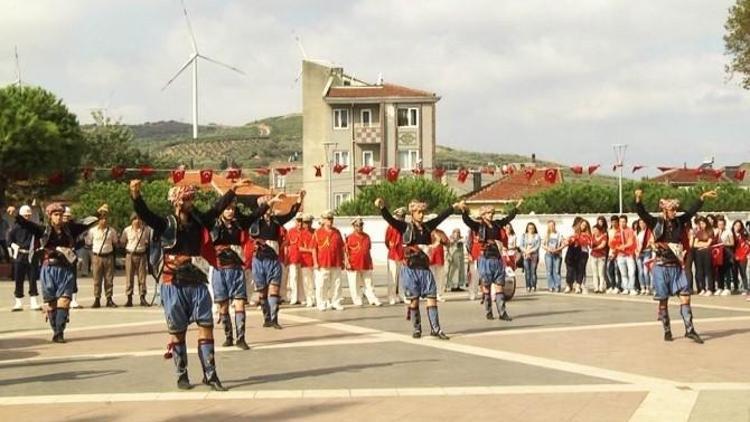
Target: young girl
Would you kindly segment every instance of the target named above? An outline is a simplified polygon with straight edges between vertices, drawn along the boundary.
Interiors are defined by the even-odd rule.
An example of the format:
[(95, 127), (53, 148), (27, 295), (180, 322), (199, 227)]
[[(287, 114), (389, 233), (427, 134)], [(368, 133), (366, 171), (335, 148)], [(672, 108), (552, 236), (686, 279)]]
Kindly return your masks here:
[(607, 288), (607, 284), (605, 276), (606, 272), (606, 264), (608, 248), (608, 238), (606, 228), (606, 220), (604, 220), (604, 228), (600, 225), (600, 221), (593, 227), (592, 234), (592, 245), (590, 255), (593, 265), (593, 275), (594, 293), (605, 293), (605, 289)]
[(640, 219), (637, 222), (637, 228), (636, 232), (637, 244), (636, 254), (637, 258), (638, 278), (640, 286), (640, 295), (648, 295), (651, 291), (651, 272), (648, 267), (648, 262), (652, 257), (653, 233), (647, 226), (644, 220)]
[(561, 257), (562, 250), (564, 247), (564, 239), (556, 230), (556, 225), (554, 221), (550, 220), (547, 224), (547, 233), (542, 243), (542, 247), (545, 252), (545, 264), (547, 272), (548, 282), (548, 290), (551, 292), (560, 292), (561, 288), (561, 280), (560, 271), (562, 258)]
[(742, 295), (747, 295), (748, 291), (747, 264), (750, 253), (750, 240), (746, 229), (741, 220), (735, 220), (732, 226), (732, 231), (734, 238), (734, 257), (733, 278), (739, 286), (740, 279), (742, 283), (741, 290)]
[(520, 246), (523, 256), (525, 280), (527, 293), (534, 292), (536, 291), (537, 279), (537, 269), (539, 256), (538, 252), (541, 245), (541, 240), (534, 223), (528, 223), (525, 232), (521, 238)]

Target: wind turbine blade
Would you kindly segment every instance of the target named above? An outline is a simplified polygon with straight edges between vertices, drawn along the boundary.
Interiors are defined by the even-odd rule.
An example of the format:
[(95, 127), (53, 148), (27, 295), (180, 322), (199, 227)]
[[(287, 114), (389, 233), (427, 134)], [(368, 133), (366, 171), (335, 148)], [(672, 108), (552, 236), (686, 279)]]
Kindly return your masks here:
[(301, 38), (299, 36), (295, 35), (295, 40), (300, 51), (302, 55), (303, 59), (307, 60), (307, 55), (302, 44)]
[(162, 91), (166, 89), (187, 67), (195, 60), (196, 60), (198, 56), (194, 55), (190, 57), (190, 58), (178, 71), (164, 86), (162, 89)]
[(294, 81), (295, 86), (301, 79), (303, 73), (303, 69), (302, 71), (301, 69)]
[(197, 44), (192, 27), (184, 1), (185, 0), (181, 0), (181, 4), (183, 9), (184, 14), (187, 25), (191, 38), (193, 50), (193, 51), (196, 55), (198, 52)]
[(243, 71), (237, 68), (221, 62), (203, 55), (197, 55), (197, 57), (199, 57), (216, 64), (227, 68), (240, 74), (245, 75), (246, 75)]
[(19, 59), (17, 46), (15, 46), (14, 49), (15, 58), (16, 82), (20, 87), (21, 84), (21, 73)]

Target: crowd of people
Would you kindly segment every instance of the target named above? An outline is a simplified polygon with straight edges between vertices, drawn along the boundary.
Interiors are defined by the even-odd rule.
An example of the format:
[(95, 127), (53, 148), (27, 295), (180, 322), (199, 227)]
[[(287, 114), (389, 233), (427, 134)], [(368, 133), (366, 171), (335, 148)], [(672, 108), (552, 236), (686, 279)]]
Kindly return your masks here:
[[(215, 371), (213, 329), (215, 313), (224, 329), (225, 345), (247, 350), (245, 309), (248, 302), (261, 308), (263, 327), (282, 329), (279, 313), (282, 302), (338, 311), (345, 309), (342, 282), (346, 282), (352, 305), (382, 306), (373, 286), (372, 240), (360, 217), (353, 220), (347, 236), (334, 226), (334, 212), (320, 214), (317, 229), (312, 215), (301, 212), (305, 195), (303, 190), (294, 206), (282, 213), (274, 208), (284, 195), (261, 197), (250, 214), (237, 208), (235, 189), (246, 181), (236, 184), (203, 213), (193, 208), (195, 187), (173, 187), (167, 196), (175, 211), (164, 217), (153, 213), (140, 195), (140, 180), (129, 184), (134, 209), (130, 225), (119, 233), (108, 224), (109, 207), (102, 204), (96, 216), (75, 221), (67, 207), (55, 202), (46, 207), (47, 222), (35, 221), (30, 207), (23, 205), (4, 236), (14, 267), (16, 310), (22, 310), (23, 284), (28, 281), (32, 309), (41, 309), (36, 282), (41, 279), (44, 308), (56, 342), (63, 342), (70, 308), (77, 307), (78, 276), (86, 269), (86, 254), (93, 274), (94, 308), (102, 306), (102, 292), (107, 307), (117, 307), (113, 300), (115, 255), (119, 249), (125, 252), (127, 307), (133, 306), (134, 280), (138, 279), (140, 306), (147, 306), (147, 271), (159, 270), (161, 300), (171, 338), (166, 356), (174, 359), (180, 389), (192, 388), (187, 377), (186, 330), (191, 322), (199, 325), (198, 355), (204, 370), (204, 383), (219, 391), (224, 390)], [(631, 223), (625, 215), (597, 218), (593, 226), (583, 217), (575, 217), (569, 236), (560, 234), (555, 221), (548, 221), (543, 234), (530, 221), (519, 236), (512, 227), (520, 201), (499, 220), (493, 207), (483, 207), (473, 216), (464, 202), (456, 203), (437, 214), (426, 215), (427, 204), (416, 200), (391, 212), (381, 198), (374, 203), (389, 226), (382, 235), (387, 247), (387, 303), (405, 303), (415, 339), (422, 336), (421, 300), (425, 301), (431, 336), (448, 341), (437, 312), (446, 292), (467, 289), (470, 300), (480, 298), (487, 319), (497, 319), (512, 322), (506, 303), (514, 295), (516, 270), (523, 271), (527, 294), (537, 291), (537, 267), (543, 253), (549, 292), (641, 295), (652, 294), (659, 303), (659, 318), (664, 324), (665, 340), (672, 341), (667, 298), (679, 295), (687, 337), (702, 343), (692, 324), (691, 293), (710, 295), (748, 294), (747, 264), (750, 247), (747, 225), (735, 220), (730, 226), (722, 216), (697, 216), (704, 199), (717, 196), (713, 191), (704, 193), (692, 208), (677, 217), (678, 202), (670, 199), (660, 202), (662, 214), (656, 218), (645, 210), (636, 191), (636, 203), (639, 219)], [(438, 227), (448, 217), (457, 212), (468, 229), (467, 237), (457, 228), (449, 236)], [(200, 269), (200, 262), (208, 262), (208, 270)]]

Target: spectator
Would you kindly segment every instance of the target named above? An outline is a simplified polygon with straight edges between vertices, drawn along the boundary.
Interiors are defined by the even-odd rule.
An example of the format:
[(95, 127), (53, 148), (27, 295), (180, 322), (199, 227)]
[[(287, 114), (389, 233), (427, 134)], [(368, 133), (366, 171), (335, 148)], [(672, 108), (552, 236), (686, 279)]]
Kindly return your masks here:
[(116, 231), (108, 225), (108, 216), (109, 210), (107, 206), (102, 206), (99, 215), (99, 221), (97, 225), (89, 230), (87, 235), (88, 241), (92, 246), (92, 263), (95, 300), (91, 308), (99, 308), (101, 304), (100, 300), (102, 292), (102, 283), (104, 286), (106, 301), (106, 306), (116, 308), (117, 306), (113, 300), (114, 266), (114, 253), (118, 243), (118, 236)]
[(547, 224), (547, 233), (542, 243), (542, 247), (545, 252), (545, 266), (547, 271), (548, 289), (551, 292), (561, 292), (561, 265), (562, 259), (561, 255), (564, 248), (564, 238), (556, 230), (556, 224), (553, 220), (549, 220)]
[[(440, 302), (444, 302), (443, 294), (445, 290), (446, 283), (445, 266), (445, 248), (444, 246), (448, 244), (448, 237), (441, 229), (434, 230), (432, 235), (433, 241), (430, 252), (430, 268), (436, 281), (437, 295), (437, 300)], [(438, 216), (434, 214), (427, 217), (429, 220)]]
[(737, 285), (736, 280), (733, 280), (734, 254), (734, 236), (731, 230), (726, 227), (726, 221), (723, 216), (716, 219), (716, 234), (718, 242), (723, 245), (723, 256), (722, 263), (719, 267), (718, 285), (721, 296), (729, 296), (732, 292), (732, 284)]
[(536, 224), (529, 222), (526, 227), (526, 231), (522, 234), (520, 243), (523, 259), (524, 272), (526, 284), (526, 293), (535, 292), (537, 287), (537, 269), (539, 258), (539, 251), (541, 244), (541, 239), (537, 231)]
[(453, 292), (458, 292), (463, 291), (462, 286), (465, 286), (466, 280), (465, 257), (464, 251), (465, 243), (460, 230), (457, 228), (452, 231), (449, 241), (447, 259), (448, 264), (447, 279), (448, 288)]
[(622, 276), (617, 265), (616, 256), (616, 250), (609, 246), (614, 242), (618, 242), (616, 234), (619, 229), (619, 216), (614, 215), (610, 217), (610, 227), (608, 230), (608, 246), (607, 273), (611, 288), (606, 292), (613, 294), (619, 294), (622, 289)]
[[(25, 280), (28, 280), (29, 288), (28, 292), (30, 297), (30, 310), (40, 310), (41, 308), (37, 300), (38, 296), (37, 282), (39, 277), (39, 264), (34, 257), (34, 253), (40, 244), (39, 239), (35, 239), (33, 231), (20, 225), (15, 225), (8, 235), (8, 241), (10, 248), (10, 254), (13, 261), (13, 275), (15, 283), (15, 304), (12, 311), (22, 311), (23, 307), (22, 302), (24, 295), (23, 285)], [(30, 221), (32, 214), (31, 208), (25, 205), (20, 208), (20, 219), (26, 220)]]
[(126, 293), (127, 297), (126, 307), (132, 307), (133, 304), (132, 299), (134, 288), (134, 280), (137, 276), (140, 300), (139, 302), (140, 306), (150, 306), (146, 299), (147, 289), (146, 285), (147, 267), (147, 252), (152, 234), (151, 229), (143, 224), (143, 222), (136, 213), (132, 213), (130, 219), (132, 224), (123, 230), (120, 240), (120, 244), (125, 246), (126, 253), (125, 262)]
[(653, 234), (646, 224), (644, 220), (640, 219), (636, 221), (637, 225), (636, 235), (637, 243), (636, 253), (637, 259), (638, 277), (641, 295), (646, 295), (650, 293), (651, 289), (651, 275), (648, 265), (653, 256)]
[(617, 266), (620, 271), (622, 277), (623, 289), (622, 294), (638, 295), (635, 286), (635, 257), (636, 243), (635, 234), (628, 224), (627, 215), (621, 215), (619, 219), (619, 227), (616, 233), (615, 238), (610, 240), (610, 248), (615, 250)]
[[(579, 242), (580, 228), (580, 224), (583, 219), (577, 215), (574, 219), (572, 227), (573, 229), (573, 235), (567, 238), (565, 244), (567, 248), (565, 255), (566, 273), (566, 287), (563, 293), (571, 293), (575, 282), (578, 278), (576, 274), (577, 268), (577, 262), (578, 256), (581, 252), (581, 247)], [(577, 288), (575, 293), (578, 293)]]
[(692, 246), (695, 251), (694, 259), (695, 267), (695, 282), (700, 295), (703, 296), (712, 296), (714, 289), (714, 276), (711, 257), (711, 247), (714, 238), (713, 234), (713, 230), (709, 225), (707, 218), (703, 217), (697, 217), (697, 228), (693, 237)]
[[(606, 266), (608, 246), (608, 238), (606, 228), (606, 219), (599, 217), (596, 224), (592, 229), (592, 243), (590, 255), (592, 261), (593, 273), (593, 279), (594, 293), (604, 293), (607, 286), (606, 275)], [(603, 227), (600, 220), (605, 223)]]
[(739, 286), (740, 279), (743, 285), (740, 288), (742, 295), (747, 295), (748, 291), (748, 282), (747, 267), (748, 257), (750, 254), (750, 240), (746, 229), (741, 220), (736, 220), (732, 225), (732, 229), (734, 240), (734, 254), (733, 277)]
[(518, 242), (517, 237), (513, 228), (512, 224), (508, 223), (504, 228), (506, 233), (507, 241), (506, 249), (507, 255), (511, 262), (515, 264), (519, 258), (518, 253)]

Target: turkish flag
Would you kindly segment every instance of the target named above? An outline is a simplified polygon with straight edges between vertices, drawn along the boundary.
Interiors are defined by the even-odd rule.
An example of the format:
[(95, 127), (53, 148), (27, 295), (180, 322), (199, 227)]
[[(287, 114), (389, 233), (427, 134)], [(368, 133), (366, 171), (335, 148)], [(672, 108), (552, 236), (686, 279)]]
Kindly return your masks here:
[(516, 169), (514, 164), (509, 164), (507, 170), (508, 174), (512, 175), (514, 174)]
[(583, 167), (579, 165), (578, 166), (574, 166), (570, 167), (570, 169), (574, 174), (581, 175), (583, 172)]
[(734, 178), (739, 181), (743, 181), (745, 177), (746, 173), (746, 170), (744, 169), (740, 169), (735, 173)]
[(84, 169), (83, 167), (82, 173), (84, 180), (90, 180), (93, 174), (94, 170), (93, 168), (89, 167), (85, 167)]
[(319, 178), (322, 177), (322, 165), (314, 165), (315, 173), (315, 177)]
[(496, 171), (496, 167), (488, 166), (485, 167), (480, 171), (484, 174), (486, 174), (494, 176), (494, 175)]
[(265, 176), (269, 175), (271, 170), (268, 168), (262, 167), (264, 168), (261, 168), (255, 169), (255, 171), (258, 175), (262, 175)]
[(528, 168), (524, 170), (524, 174), (525, 173), (527, 179), (530, 180), (534, 175), (536, 171), (535, 168)]
[(646, 167), (643, 165), (637, 165), (632, 167), (632, 173), (634, 173)]
[(589, 175), (591, 175), (597, 171), (600, 167), (600, 165), (596, 164), (598, 165), (589, 165), (587, 170)]
[(181, 168), (180, 168), (171, 171), (171, 176), (174, 184), (176, 184), (183, 180), (185, 176), (185, 169)]
[(445, 168), (441, 167), (439, 167), (433, 169), (433, 177), (438, 179), (443, 177), (446, 171)]
[(231, 168), (227, 169), (227, 174), (226, 178), (232, 180), (236, 180), (240, 178), (242, 173), (241, 169), (237, 168)]
[(292, 169), (291, 167), (280, 167), (275, 169), (276, 173), (282, 176), (284, 176), (293, 170)]
[(372, 174), (375, 169), (375, 167), (371, 166), (363, 166), (365, 167), (361, 167), (357, 172), (359, 174), (365, 175), (368, 176)]
[(469, 174), (469, 170), (465, 168), (462, 168), (458, 171), (457, 178), (460, 183), (465, 183), (467, 179)]
[(200, 171), (200, 176), (201, 184), (207, 184), (211, 183), (213, 175), (213, 170), (209, 169), (204, 169)]
[(424, 175), (425, 171), (422, 167), (419, 167), (412, 169), (412, 173), (415, 175), (420, 176)]
[(400, 169), (393, 167), (392, 167), (387, 170), (386, 179), (390, 182), (396, 182), (398, 179), (400, 173)]
[(661, 166), (663, 167), (657, 167), (658, 170), (662, 172), (666, 172), (674, 169), (672, 168), (674, 167), (665, 167)]
[(722, 176), (724, 172), (724, 170), (722, 170), (716, 169), (718, 170), (713, 170), (713, 175), (718, 179), (720, 179)]
[(111, 174), (113, 179), (118, 179), (122, 178), (126, 170), (127, 169), (123, 166), (116, 166), (111, 169)]
[(60, 185), (62, 184), (64, 179), (63, 177), (63, 173), (59, 171), (57, 171), (48, 177), (48, 184), (53, 185)]
[(341, 174), (348, 166), (347, 165), (335, 164), (333, 168), (333, 172), (337, 174)]
[(554, 168), (550, 168), (545, 171), (544, 178), (547, 182), (551, 183), (555, 183), (556, 179), (557, 179), (558, 169)]
[(147, 177), (153, 175), (155, 171), (153, 167), (146, 165), (142, 165), (141, 167), (140, 165), (139, 176), (142, 177)]

